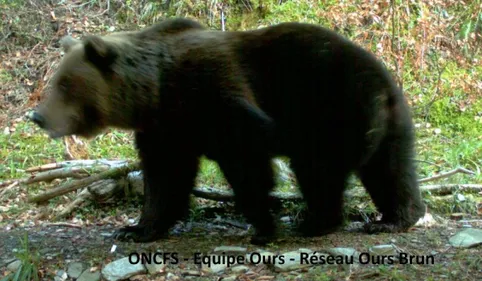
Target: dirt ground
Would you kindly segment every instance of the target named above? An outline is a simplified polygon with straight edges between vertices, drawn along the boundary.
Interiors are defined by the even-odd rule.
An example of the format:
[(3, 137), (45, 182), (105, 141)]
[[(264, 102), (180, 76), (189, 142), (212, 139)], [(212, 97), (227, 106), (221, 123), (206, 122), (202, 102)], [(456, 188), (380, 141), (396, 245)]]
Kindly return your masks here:
[[(371, 262), (365, 265), (318, 265), (289, 272), (276, 273), (270, 265), (249, 265), (251, 271), (239, 274), (237, 280), (482, 280), (482, 246), (469, 249), (460, 249), (450, 246), (448, 242), (450, 237), (465, 227), (482, 228), (481, 219), (472, 223), (448, 221), (429, 228), (417, 227), (408, 233), (369, 235), (355, 231), (343, 231), (313, 239), (300, 239), (287, 236), (262, 249), (281, 254), (301, 248), (308, 248), (314, 251), (335, 247), (351, 247), (364, 254), (374, 245), (393, 244), (402, 252), (418, 256), (434, 256), (434, 264), (379, 264)], [(29, 1), (31, 6), (23, 9), (3, 9), (0, 13), (2, 21), (0, 59), (2, 65), (0, 95), (0, 128), (4, 128), (38, 102), (46, 88), (52, 73), (60, 57), (55, 47), (59, 38), (69, 31), (76, 35), (85, 32), (105, 31), (112, 21), (110, 11), (103, 14), (104, 7), (93, 8), (89, 14), (82, 11), (80, 1), (64, 1), (66, 5), (52, 8), (39, 1)], [(40, 252), (43, 280), (52, 280), (57, 270), (64, 269), (73, 261), (82, 261), (100, 269), (110, 262), (134, 252), (152, 252), (158, 250), (176, 252), (182, 257), (191, 257), (196, 253), (208, 253), (218, 246), (245, 246), (250, 251), (260, 251), (258, 247), (249, 244), (250, 232), (237, 227), (213, 221), (185, 223), (176, 228), (173, 236), (168, 239), (146, 244), (118, 243), (107, 237), (119, 226), (106, 224), (100, 220), (86, 226), (68, 222), (62, 225), (47, 224), (30, 227), (11, 227), (0, 229), (0, 276), (4, 275), (6, 264), (14, 258), (14, 253), (21, 248), (20, 240), (27, 231), (31, 250)], [(157, 280), (221, 280), (231, 274), (229, 269), (219, 275), (206, 273), (190, 259), (174, 266), (169, 264)], [(187, 276), (191, 271), (198, 272), (198, 276)], [(146, 276), (138, 276), (136, 280), (148, 280)], [(117, 32), (123, 26), (117, 26)], [(115, 252), (110, 251), (116, 245)]]
[[(418, 264), (389, 264), (380, 260), (373, 260), (366, 264), (342, 265), (315, 265), (309, 268), (287, 272), (276, 272), (269, 264), (249, 265), (250, 271), (238, 275), (238, 280), (271, 280), (266, 276), (272, 276), (277, 280), (482, 280), (482, 248), (460, 249), (452, 247), (448, 244), (448, 238), (468, 224), (454, 221), (450, 221), (430, 228), (418, 227), (406, 233), (394, 234), (368, 235), (360, 232), (355, 223), (348, 230), (317, 238), (305, 239), (290, 237), (289, 226), (285, 230), (285, 234), (276, 242), (261, 249), (279, 254), (305, 247), (316, 252), (335, 247), (351, 247), (362, 253), (368, 252), (369, 248), (376, 245), (393, 244), (403, 253), (421, 257), (433, 256), (433, 264), (423, 261)], [(109, 236), (117, 227), (112, 225), (98, 225), (94, 222), (91, 226), (78, 227), (73, 224), (36, 226), (31, 228), (15, 228), (9, 231), (0, 232), (1, 265), (13, 258), (13, 252), (21, 247), (19, 239), (24, 237), (26, 231), (29, 237), (30, 247), (41, 254), (41, 266), (45, 280), (50, 280), (59, 269), (67, 270), (67, 263), (74, 261), (83, 261), (94, 267), (101, 268), (111, 261), (127, 256), (131, 253), (150, 253), (158, 251), (177, 253), (181, 258), (179, 264), (167, 266), (161, 276), (177, 276), (182, 280), (194, 272), (198, 272), (198, 277), (189, 277), (193, 280), (217, 280), (230, 275), (230, 268), (216, 275), (202, 270), (202, 266), (194, 263), (192, 258), (196, 252), (206, 254), (219, 246), (239, 246), (246, 247), (248, 252), (262, 251), (259, 247), (249, 244), (250, 231), (213, 221), (181, 223), (174, 229), (170, 238), (156, 242), (143, 244), (114, 242)], [(147, 276), (141, 276), (139, 280), (149, 280)], [(113, 245), (117, 245), (115, 251), (111, 252)], [(190, 258), (187, 262), (183, 258)], [(472, 227), (480, 227), (480, 224)]]

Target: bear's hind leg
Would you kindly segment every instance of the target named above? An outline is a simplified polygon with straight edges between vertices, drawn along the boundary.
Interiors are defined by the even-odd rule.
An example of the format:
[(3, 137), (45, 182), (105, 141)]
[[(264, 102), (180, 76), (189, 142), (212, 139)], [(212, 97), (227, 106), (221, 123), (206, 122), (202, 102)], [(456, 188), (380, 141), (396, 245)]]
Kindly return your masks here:
[(275, 123), (266, 113), (246, 99), (235, 94), (230, 95), (234, 98), (225, 100), (219, 114), (220, 118), (212, 123), (219, 125), (215, 128), (215, 133), (217, 146), (214, 160), (218, 163), (225, 177), (230, 184), (234, 192), (236, 209), (242, 213), (248, 222), (252, 224), (256, 232), (251, 240), (251, 244), (262, 245), (271, 242), (275, 235), (276, 229), (273, 217), (270, 212), (271, 202), (269, 192), (274, 189), (275, 183), (271, 155), (272, 146), (275, 142), (274, 138), (276, 127)]
[(274, 186), (274, 181), (271, 160), (265, 153), (251, 153), (248, 151), (243, 151), (243, 153), (233, 157), (226, 153), (218, 162), (223, 173), (233, 190), (235, 195), (235, 205), (237, 210), (242, 213), (248, 222), (252, 224), (256, 232), (252, 238), (251, 243), (257, 245), (264, 245), (270, 242), (275, 234), (275, 225), (273, 217), (270, 212), (270, 204), (269, 193)]
[(189, 145), (173, 139), (169, 140), (168, 134), (163, 134), (161, 140), (157, 131), (152, 133), (136, 133), (136, 144), (138, 148), (142, 166), (144, 181), (144, 188), (143, 205), (140, 219), (138, 224), (133, 226), (129, 226), (119, 229), (113, 236), (120, 241), (125, 241), (132, 240), (136, 242), (149, 242), (157, 240), (167, 235), (169, 228), (188, 213), (189, 205), (189, 195), (192, 189), (198, 166), (198, 158)]
[(358, 172), (358, 176), (370, 195), (375, 205), (382, 214), (382, 220), (378, 222), (367, 224), (365, 229), (368, 233), (391, 232), (399, 232), (404, 231), (415, 224), (419, 218), (423, 216), (425, 211), (425, 206), (422, 200), (417, 181), (416, 170), (413, 163), (413, 155), (411, 141), (411, 134), (407, 133), (402, 133), (397, 136), (389, 135), (382, 141), (378, 149), (365, 165), (360, 168)]
[(327, 159), (322, 157), (314, 158), (315, 156), (311, 154), (305, 157), (295, 156), (291, 158), (291, 166), (295, 174), (308, 209), (304, 213), (305, 217), (299, 227), (299, 232), (306, 237), (321, 236), (332, 232), (338, 229), (343, 223), (343, 194), (349, 171), (344, 165), (335, 159)]

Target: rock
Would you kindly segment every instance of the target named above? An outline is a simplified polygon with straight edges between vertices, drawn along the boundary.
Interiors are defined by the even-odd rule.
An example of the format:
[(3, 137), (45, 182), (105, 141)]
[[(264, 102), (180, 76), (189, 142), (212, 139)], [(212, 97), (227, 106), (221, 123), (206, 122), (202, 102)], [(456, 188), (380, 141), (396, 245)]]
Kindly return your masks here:
[(58, 270), (56, 274), (58, 278), (59, 276), (61, 280), (66, 280), (68, 277), (67, 273), (63, 270), (59, 270), (59, 272)]
[(292, 252), (288, 252), (283, 254), (285, 258), (285, 262), (282, 264), (275, 264), (274, 266), (276, 271), (281, 272), (290, 271), (310, 266), (308, 265), (302, 265), (300, 261), (300, 254), (297, 250)]
[(102, 270), (102, 275), (106, 280), (110, 281), (114, 281), (123, 280), (138, 274), (147, 272), (146, 268), (143, 264), (139, 263), (135, 264), (131, 264), (129, 261), (129, 257), (124, 257), (124, 258), (117, 260), (106, 265)]
[(306, 248), (300, 248), (299, 247), (298, 252), (303, 253), (313, 253), (313, 250)]
[(386, 244), (382, 245), (378, 245), (370, 247), (368, 251), (369, 255), (358, 256), (358, 257), (357, 261), (363, 263), (373, 263), (373, 259), (385, 259), (390, 257), (395, 262), (399, 260), (399, 253), (397, 249), (399, 249), (397, 247), (391, 244)]
[(143, 190), (144, 190), (143, 186), (143, 182), (142, 171), (135, 171), (128, 173), (128, 174), (126, 178), (129, 183), (129, 184), (131, 187), (132, 192), (135, 194), (143, 194)]
[(66, 279), (62, 279), (62, 278), (58, 276), (54, 276), (54, 281), (63, 281)]
[(161, 263), (145, 263), (145, 266), (150, 275), (154, 275), (159, 273), (164, 269), (165, 265)]
[(172, 281), (180, 280), (179, 276), (176, 275), (170, 272), (168, 274), (167, 272), (166, 279), (167, 280), (174, 280)]
[(281, 221), (286, 223), (291, 222), (291, 218), (288, 216), (284, 216), (280, 218), (280, 222)]
[(312, 266), (312, 264), (308, 263), (303, 263), (301, 260), (301, 253), (305, 253), (309, 254), (308, 260), (310, 260), (310, 256), (314, 255), (318, 255), (319, 257), (319, 254), (315, 253), (313, 253), (313, 251), (309, 249), (300, 249), (297, 251), (293, 251), (282, 254), (283, 257), (284, 255), (284, 263), (282, 263), (276, 262), (274, 265), (275, 271), (282, 272), (290, 271), (308, 267)]
[(20, 266), (21, 265), (21, 261), (19, 260), (14, 260), (14, 261), (8, 264), (7, 266), (7, 270), (13, 272), (17, 271), (17, 270)]
[(236, 266), (231, 269), (232, 272), (235, 273), (244, 273), (248, 271), (249, 269), (249, 267), (242, 265), (238, 265), (240, 266)]
[(278, 260), (277, 255), (271, 252), (267, 251), (257, 251), (252, 253), (246, 254), (245, 258), (245, 262), (258, 265), (263, 264), (273, 264)]
[(482, 229), (466, 228), (453, 236), (449, 239), (449, 243), (453, 246), (456, 247), (464, 247), (466, 248), (476, 246), (482, 244)]
[(67, 271), (68, 276), (69, 276), (72, 278), (78, 278), (86, 268), (83, 263), (79, 262), (74, 262), (69, 264)]
[(237, 277), (236, 275), (232, 275), (222, 278), (222, 281), (234, 281), (238, 278)]
[(339, 255), (350, 256), (354, 256), (357, 254), (359, 254), (356, 249), (352, 248), (337, 247), (335, 248), (331, 248), (326, 250), (326, 252), (332, 255)]
[(213, 252), (217, 254), (223, 254), (223, 252), (227, 255), (234, 255), (245, 254), (247, 250), (248, 249), (244, 247), (230, 246), (219, 246), (221, 247), (216, 247)]
[[(202, 269), (205, 272), (210, 273), (214, 273), (216, 274), (224, 272), (224, 270), (229, 266), (227, 265), (232, 266), (232, 262), (234, 261), (229, 261), (230, 263), (228, 264), (228, 260), (226, 259), (222, 259), (221, 256), (215, 255), (216, 254), (212, 254), (210, 255), (209, 256), (209, 263), (206, 256), (203, 258)], [(227, 262), (225, 263), (221, 263), (225, 261)]]
[(359, 260), (360, 253), (353, 248), (335, 247), (337, 248), (331, 248), (326, 250), (326, 252), (333, 256), (339, 257), (340, 256), (348, 257), (349, 259), (349, 261), (353, 261), (354, 262)]
[(277, 277), (276, 276), (266, 275), (262, 275), (264, 276), (260, 276), (256, 279), (259, 280), (268, 281), (273, 280)]
[(371, 255), (380, 255), (378, 256), (386, 255), (397, 256), (398, 254), (396, 247), (392, 245), (388, 244), (384, 245), (379, 245), (373, 246), (369, 248), (369, 251)]
[(215, 264), (210, 267), (210, 271), (213, 273), (222, 273), (227, 267), (227, 265), (225, 264)]
[(101, 272), (97, 271), (91, 272), (89, 270), (85, 270), (76, 280), (77, 281), (99, 281), (101, 276)]
[[(1, 267), (5, 267), (9, 264), (15, 261), (17, 259), (15, 258), (7, 258), (3, 257), (5, 258), (0, 258), (0, 269)], [(1, 213), (1, 209), (0, 211)]]
[(426, 227), (431, 227), (437, 225), (437, 221), (434, 218), (430, 213), (425, 213), (424, 217), (420, 218), (415, 225), (415, 226)]
[(202, 274), (198, 271), (194, 270), (187, 270), (183, 272), (183, 275), (186, 276), (199, 276)]
[(131, 281), (145, 281), (149, 279), (146, 278), (147, 276), (143, 274), (138, 274), (140, 275), (135, 275), (129, 278), (128, 280)]

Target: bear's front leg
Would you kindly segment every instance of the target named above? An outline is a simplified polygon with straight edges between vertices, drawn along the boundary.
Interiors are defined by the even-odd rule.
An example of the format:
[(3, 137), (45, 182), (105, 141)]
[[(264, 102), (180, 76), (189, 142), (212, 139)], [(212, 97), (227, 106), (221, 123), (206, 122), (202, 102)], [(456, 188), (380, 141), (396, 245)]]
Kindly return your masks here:
[(114, 238), (120, 241), (149, 242), (157, 240), (167, 236), (169, 229), (179, 220), (188, 214), (189, 204), (189, 195), (193, 187), (197, 171), (199, 158), (194, 152), (191, 145), (187, 144), (187, 139), (174, 138), (172, 134), (154, 132), (152, 133), (136, 133), (136, 142), (141, 162), (144, 180), (144, 201), (140, 220), (137, 225), (124, 227), (115, 232)]

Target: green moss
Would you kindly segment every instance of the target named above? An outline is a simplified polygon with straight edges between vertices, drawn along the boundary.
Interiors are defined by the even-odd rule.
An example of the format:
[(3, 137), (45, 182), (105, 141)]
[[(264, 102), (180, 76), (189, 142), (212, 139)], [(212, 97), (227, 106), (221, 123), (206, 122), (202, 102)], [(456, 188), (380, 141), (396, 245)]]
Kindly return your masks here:
[(13, 80), (13, 76), (7, 71), (3, 69), (0, 69), (0, 83), (5, 83), (9, 82)]
[(267, 14), (265, 19), (261, 24), (275, 24), (287, 21), (296, 21), (319, 24), (328, 25), (332, 24), (324, 17), (320, 16), (322, 11), (323, 11), (329, 7), (336, 4), (336, 1), (287, 1), (280, 5), (273, 2), (269, 5)]
[(476, 136), (480, 135), (480, 128), (481, 124), (479, 118), (474, 118), (482, 113), (482, 101), (477, 101), (463, 110), (458, 107), (457, 102), (464, 94), (455, 90), (454, 96), (452, 97), (445, 96), (434, 102), (430, 110), (429, 118), (429, 122), (438, 127), (446, 128), (450, 131), (456, 133), (462, 133), (468, 136)]
[(477, 211), (475, 207), (477, 203), (481, 200), (481, 197), (476, 195), (470, 194), (462, 194), (457, 192), (451, 195), (441, 196), (425, 196), (426, 200), (425, 201), (429, 209), (434, 213), (446, 215), (449, 215), (453, 213), (461, 213), (473, 215), (477, 215)]
[(200, 163), (200, 169), (197, 178), (197, 183), (201, 185), (216, 186), (226, 186), (227, 182), (217, 163), (206, 158), (207, 157), (202, 157)]
[(19, 6), (25, 5), (25, 0), (0, 0), (0, 7), (5, 5), (7, 7), (21, 7)]

